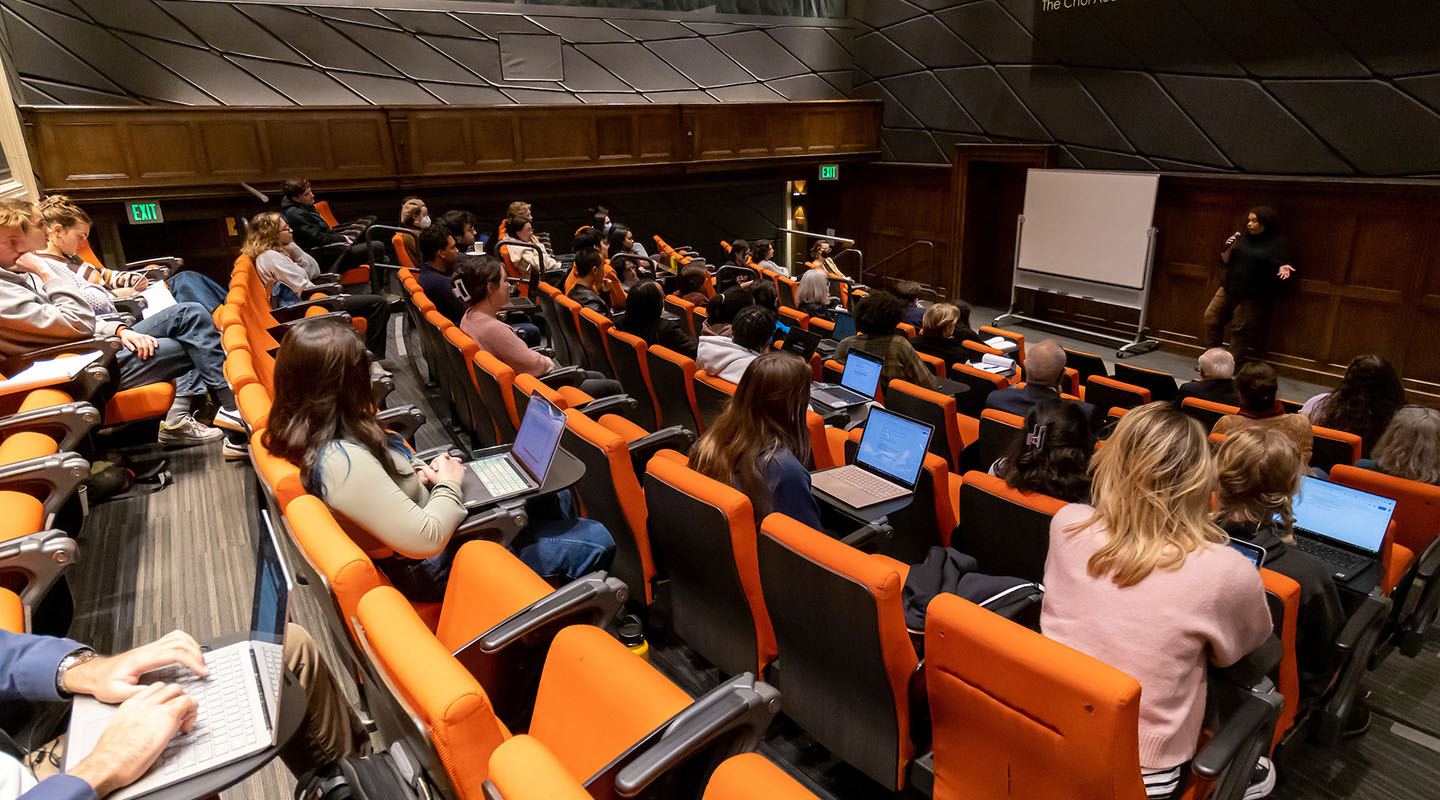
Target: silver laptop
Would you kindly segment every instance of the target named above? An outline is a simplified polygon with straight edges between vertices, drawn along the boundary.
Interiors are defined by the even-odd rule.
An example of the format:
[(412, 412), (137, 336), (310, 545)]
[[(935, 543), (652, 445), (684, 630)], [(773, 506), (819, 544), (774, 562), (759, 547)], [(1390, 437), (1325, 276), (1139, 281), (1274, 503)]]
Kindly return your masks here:
[(840, 384), (812, 383), (811, 399), (824, 406), (834, 409), (842, 409), (874, 401), (883, 366), (882, 360), (864, 352), (852, 349), (848, 353)]
[(913, 491), (918, 480), (933, 430), (932, 426), (877, 407), (871, 410), (862, 437), (855, 463), (814, 473), (812, 479), (812, 487), (854, 508), (864, 508), (903, 496)]
[(1380, 560), (1380, 551), (1396, 504), (1395, 500), (1305, 475), (1302, 479), (1301, 490), (1293, 502), (1295, 546), (1302, 551), (1310, 553), (1325, 563), (1337, 580), (1345, 581)]
[[(205, 652), (204, 659), (210, 674), (204, 678), (177, 664), (142, 675), (140, 683), (166, 682), (179, 684), (197, 703), (197, 718), (191, 731), (175, 735), (155, 763), (140, 779), (108, 796), (117, 800), (137, 797), (253, 755), (277, 744), (278, 707), (283, 671), (283, 647), (292, 574), (285, 563), (267, 512), (260, 513), (266, 530), (257, 538), (256, 573), (250, 639)], [(64, 766), (66, 773), (91, 753), (118, 707), (87, 697), (75, 697), (67, 738)]]
[(461, 481), (465, 505), (473, 507), (490, 503), (539, 489), (544, 482), (552, 464), (565, 428), (565, 414), (538, 393), (531, 396), (513, 445), (507, 451), (486, 456), (467, 463), (468, 470)]

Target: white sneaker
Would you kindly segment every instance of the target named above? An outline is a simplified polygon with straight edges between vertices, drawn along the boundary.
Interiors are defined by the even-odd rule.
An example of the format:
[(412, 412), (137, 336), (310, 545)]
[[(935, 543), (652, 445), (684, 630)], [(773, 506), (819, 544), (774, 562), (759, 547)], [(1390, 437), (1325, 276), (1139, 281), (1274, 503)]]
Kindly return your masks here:
[(224, 432), (218, 428), (207, 426), (197, 421), (191, 415), (187, 414), (182, 417), (180, 422), (173, 427), (163, 422), (160, 427), (158, 439), (159, 443), (168, 447), (185, 447), (209, 443), (224, 437)]
[(1244, 800), (1256, 800), (1270, 796), (1276, 784), (1276, 771), (1273, 763), (1268, 757), (1260, 756), (1253, 772), (1250, 784), (1243, 795)]
[(230, 461), (248, 460), (249, 456), (249, 450), (248, 443), (232, 441), (232, 437), (226, 437), (222, 447), (222, 455), (225, 460)]
[(237, 410), (228, 410), (222, 407), (215, 414), (213, 421), (213, 426), (237, 433), (244, 434), (248, 433), (247, 426)]

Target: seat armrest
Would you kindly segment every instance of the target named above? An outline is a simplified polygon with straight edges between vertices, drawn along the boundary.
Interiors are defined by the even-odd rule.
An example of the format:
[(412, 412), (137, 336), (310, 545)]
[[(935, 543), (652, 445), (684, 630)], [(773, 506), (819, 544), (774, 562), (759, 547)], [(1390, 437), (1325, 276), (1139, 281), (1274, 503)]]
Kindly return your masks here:
[(95, 318), (99, 321), (113, 322), (125, 327), (133, 327), (136, 322), (144, 315), (118, 311), (114, 313), (97, 314)]
[(316, 275), (312, 281), (318, 285), (335, 284), (340, 284), (341, 275), (333, 272), (324, 272)]
[(90, 462), (73, 452), (64, 452), (51, 455), (23, 460), (0, 466), (0, 490), (18, 491), (32, 495), (41, 501), (47, 516), (45, 525), (49, 526), (51, 517), (72, 497), (82, 481), (89, 477)]
[(384, 409), (388, 398), (395, 390), (395, 383), (392, 375), (386, 374), (371, 377), (371, 391), (374, 404), (379, 409)]
[(413, 457), (427, 463), (442, 454), (449, 454), (457, 458), (464, 460), (463, 455), (459, 449), (451, 445), (442, 445), (432, 448), (415, 452)]
[(287, 306), (271, 310), (270, 315), (278, 322), (289, 322), (303, 316), (310, 308), (320, 307), (330, 311), (339, 309), (339, 297), (326, 297), (311, 300), (302, 300)]
[(1235, 798), (1240, 797), (1251, 775), (1257, 758), (1268, 746), (1272, 729), (1280, 710), (1282, 697), (1267, 678), (1262, 684), (1243, 692), (1204, 748), (1194, 758), (1191, 765), (1194, 773), (1204, 780), (1223, 783), (1215, 796), (1220, 797), (1233, 796), (1225, 792), (1226, 784), (1236, 784), (1242, 791)]
[(413, 443), (416, 432), (425, 425), (427, 420), (423, 411), (414, 405), (405, 405), (381, 410), (376, 415), (381, 424), (382, 428), (393, 431), (398, 434), (408, 442)]
[(311, 288), (306, 290), (307, 293), (317, 293), (332, 296), (346, 293), (344, 287), (338, 283), (319, 283), (313, 284)]
[(753, 751), (780, 708), (780, 692), (747, 672), (729, 680), (699, 698), (664, 724), (657, 735), (646, 737), (647, 742), (625, 753), (586, 782), (586, 787), (595, 786), (591, 793), (610, 797), (610, 784), (620, 797), (635, 797), (672, 769), (694, 757), (704, 755), (707, 763), (717, 763), (730, 755)]
[(74, 560), (78, 548), (76, 542), (64, 531), (53, 529), (13, 538), (0, 543), (0, 565), (8, 571), (14, 571), (28, 576), (24, 587), (18, 591), (27, 616), (46, 594), (54, 583)]
[(637, 401), (627, 395), (616, 395), (609, 397), (603, 398), (584, 403), (576, 407), (579, 412), (596, 420), (605, 414), (614, 413), (631, 420), (638, 407)]
[(1252, 687), (1262, 682), (1278, 668), (1284, 653), (1283, 646), (1277, 637), (1271, 635), (1258, 647), (1228, 667), (1217, 667), (1212, 671), (1230, 683), (1245, 688)]
[(553, 360), (555, 359), (554, 347), (541, 345), (530, 348), (533, 351)]
[(122, 345), (118, 336), (94, 336), (89, 338), (72, 341), (22, 353), (7, 359), (4, 364), (5, 373), (12, 375), (37, 361), (54, 358), (63, 355), (88, 353), (98, 350), (102, 354), (93, 364), (107, 367), (118, 353)]
[(1365, 599), (1346, 622), (1334, 644), (1334, 662), (1337, 666), (1334, 683), (1322, 707), (1317, 709), (1314, 736), (1318, 742), (1328, 745), (1336, 744), (1343, 738), (1344, 726), (1360, 693), (1360, 684), (1369, 666), (1369, 661), (1379, 644), (1384, 626), (1390, 615), (1392, 600), (1377, 587)]
[(627, 445), (636, 475), (644, 476), (646, 466), (653, 455), (661, 449), (671, 449), (684, 453), (688, 453), (696, 438), (695, 433), (686, 429), (682, 426), (676, 425), (667, 427), (632, 441)]
[(565, 367), (559, 367), (539, 377), (542, 383), (551, 388), (559, 388), (565, 386), (577, 386), (586, 379), (587, 374), (585, 370), (576, 366), (569, 366)]
[(877, 538), (889, 538), (895, 533), (886, 516), (879, 519), (860, 528), (842, 539), (842, 543), (858, 549), (864, 549), (871, 545)]
[(147, 307), (147, 302), (145, 298), (137, 296), (129, 297), (112, 297), (111, 302), (119, 311), (132, 316), (137, 320), (143, 319), (143, 310)]
[(1418, 597), (1407, 620), (1402, 620), (1403, 627), (1400, 633), (1400, 646), (1403, 653), (1411, 657), (1418, 655), (1425, 639), (1440, 613), (1440, 538), (1433, 540), (1420, 557), (1415, 576), (1408, 594)]
[(1378, 631), (1388, 617), (1393, 602), (1378, 589), (1372, 591), (1349, 618), (1334, 642), (1336, 656), (1350, 658), (1355, 654), (1357, 645), (1361, 642), (1367, 632), (1372, 628)]
[(100, 412), (95, 406), (84, 402), (72, 402), (0, 417), (0, 439), (21, 432), (38, 432), (49, 436), (56, 441), (58, 452), (73, 451), (80, 441), (101, 422)]
[(470, 515), (457, 529), (454, 536), (485, 538), (499, 542), (503, 546), (508, 547), (522, 529), (528, 525), (529, 521), (525, 503), (521, 502), (503, 502)]
[(312, 320), (328, 320), (332, 319), (342, 321), (349, 325), (352, 316), (346, 311), (335, 311), (311, 317), (302, 317), (272, 326), (267, 331), (276, 341), (280, 341), (289, 329), (300, 323)]
[(621, 580), (600, 571), (583, 576), (568, 583), (497, 624), (460, 649), (477, 645), (482, 653), (494, 654), (514, 643), (545, 629), (553, 631), (561, 627), (576, 624), (586, 624), (608, 629), (629, 596), (627, 585)]
[[(148, 268), (147, 273), (156, 268), (166, 269), (171, 275), (185, 265), (182, 257), (159, 257), (157, 258), (144, 259), (126, 263), (123, 269), (130, 270)], [(168, 275), (160, 278), (168, 277)]]

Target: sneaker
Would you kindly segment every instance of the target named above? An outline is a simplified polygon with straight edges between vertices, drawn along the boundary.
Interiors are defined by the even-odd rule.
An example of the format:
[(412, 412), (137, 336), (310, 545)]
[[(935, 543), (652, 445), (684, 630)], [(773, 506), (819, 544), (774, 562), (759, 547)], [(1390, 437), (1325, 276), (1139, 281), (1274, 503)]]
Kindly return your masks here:
[(1276, 786), (1276, 775), (1273, 763), (1268, 757), (1261, 756), (1258, 760), (1253, 772), (1250, 784), (1243, 795), (1244, 800), (1254, 800), (1268, 797)]
[(222, 446), (222, 454), (225, 460), (230, 461), (248, 460), (250, 451), (248, 445), (245, 441), (233, 441), (231, 436), (226, 438)]
[(216, 427), (237, 433), (243, 434), (247, 433), (246, 425), (238, 410), (221, 408), (216, 411), (212, 424)]
[(225, 435), (222, 430), (199, 423), (192, 416), (187, 414), (181, 418), (180, 424), (173, 426), (162, 422), (158, 438), (160, 444), (171, 447), (185, 447), (209, 443), (220, 439)]
[(370, 361), (369, 367), (371, 382), (381, 379), (392, 376), (392, 373), (381, 364), (379, 360)]
[(1342, 739), (1347, 740), (1356, 738), (1366, 733), (1371, 725), (1371, 711), (1366, 700), (1370, 693), (1366, 691), (1363, 696), (1356, 700), (1344, 723), (1342, 731)]

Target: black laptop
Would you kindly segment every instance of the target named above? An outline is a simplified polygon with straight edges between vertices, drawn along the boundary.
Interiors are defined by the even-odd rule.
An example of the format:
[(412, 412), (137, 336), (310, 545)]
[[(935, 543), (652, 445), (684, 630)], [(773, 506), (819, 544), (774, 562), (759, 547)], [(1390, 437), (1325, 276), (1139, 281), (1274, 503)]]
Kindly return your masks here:
[(1300, 550), (1314, 555), (1330, 569), (1336, 580), (1345, 581), (1380, 560), (1384, 538), (1396, 505), (1395, 500), (1305, 475), (1302, 479), (1301, 490), (1293, 502), (1295, 546)]
[(840, 384), (812, 383), (811, 399), (828, 409), (844, 409), (874, 401), (879, 384), (883, 365), (882, 360), (865, 352), (852, 349), (848, 352)]
[(792, 325), (782, 344), (781, 350), (800, 356), (804, 360), (809, 362), (816, 351), (822, 338), (819, 334), (802, 329), (797, 325)]

